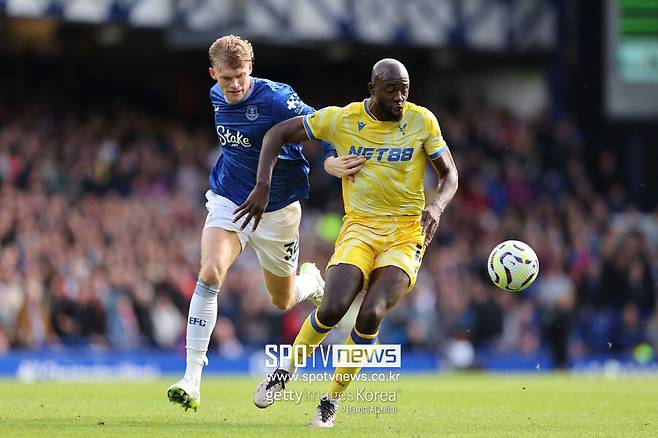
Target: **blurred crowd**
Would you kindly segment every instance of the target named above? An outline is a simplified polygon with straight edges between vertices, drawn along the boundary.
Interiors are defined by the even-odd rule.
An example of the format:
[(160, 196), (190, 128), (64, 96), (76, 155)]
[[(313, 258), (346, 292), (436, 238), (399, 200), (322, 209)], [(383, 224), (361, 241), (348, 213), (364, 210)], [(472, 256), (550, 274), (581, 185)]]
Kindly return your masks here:
[[(424, 102), (436, 113), (460, 172), (460, 190), (442, 217), (436, 238), (427, 251), (416, 287), (391, 313), (382, 326), (380, 341), (401, 343), (406, 350), (434, 352), (459, 366), (458, 346), (473, 348), (476, 356), (464, 365), (477, 366), (478, 354), (512, 353), (531, 356), (547, 350), (560, 368), (586, 355), (631, 354), (644, 343), (658, 349), (658, 316), (656, 305), (658, 270), (658, 209), (640, 213), (627, 198), (615, 151), (593, 149), (571, 119), (523, 119), (483, 101)], [(54, 348), (64, 345), (90, 345), (98, 349), (183, 348), (187, 307), (196, 280), (207, 176), (219, 153), (210, 118), (194, 125), (132, 107), (115, 106), (107, 112), (43, 111), (37, 103), (27, 103), (0, 114), (0, 350)], [(304, 303), (283, 314), (268, 301), (255, 255), (249, 249), (238, 259), (221, 288), (219, 316), (210, 349), (227, 357), (238, 357), (247, 349), (268, 342), (291, 342), (311, 307)], [(305, 151), (313, 166), (311, 198), (304, 203), (299, 259), (324, 265), (331, 255), (342, 209), (339, 181), (323, 172), (319, 149)], [(528, 290), (518, 294), (497, 290), (488, 279), (485, 261), (494, 244), (507, 239), (522, 239), (534, 248), (540, 259), (540, 276)], [(432, 198), (433, 170), (428, 167), (428, 197)]]

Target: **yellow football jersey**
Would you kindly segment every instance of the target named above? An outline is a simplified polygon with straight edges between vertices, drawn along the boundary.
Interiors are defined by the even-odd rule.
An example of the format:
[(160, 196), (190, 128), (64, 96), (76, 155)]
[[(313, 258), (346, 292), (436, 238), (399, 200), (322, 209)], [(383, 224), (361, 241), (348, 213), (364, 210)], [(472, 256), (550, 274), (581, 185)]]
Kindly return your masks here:
[(348, 216), (391, 216), (420, 215), (425, 206), (424, 181), (426, 158), (435, 159), (448, 150), (436, 118), (428, 109), (405, 101), (401, 121), (379, 121), (368, 110), (368, 99), (361, 102), (355, 102), (343, 107), (327, 107), (304, 117), (304, 124), (309, 138), (323, 140), (334, 145), (339, 156), (353, 154), (364, 155), (368, 160), (353, 182), (343, 179), (342, 187), (345, 211)]

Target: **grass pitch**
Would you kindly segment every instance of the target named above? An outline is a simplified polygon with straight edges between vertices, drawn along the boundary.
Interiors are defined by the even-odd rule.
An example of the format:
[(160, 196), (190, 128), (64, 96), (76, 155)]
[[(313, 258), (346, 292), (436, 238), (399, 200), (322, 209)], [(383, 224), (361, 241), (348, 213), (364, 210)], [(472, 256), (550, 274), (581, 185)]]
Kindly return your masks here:
[[(504, 375), (468, 374), (403, 376), (399, 382), (377, 383), (354, 382), (352, 390), (362, 387), (369, 391), (396, 391), (396, 401), (351, 402), (340, 404), (336, 426), (330, 430), (318, 430), (307, 427), (317, 404), (310, 395), (300, 402), (281, 401), (265, 411), (253, 407), (251, 397), (257, 381), (244, 377), (206, 378), (202, 387), (202, 402), (198, 412), (184, 411), (168, 402), (165, 395), (167, 388), (177, 377), (157, 382), (130, 383), (46, 383), (24, 384), (0, 379), (0, 436), (67, 437), (111, 436), (240, 437), (386, 437), (468, 436), (479, 437), (658, 437), (658, 377), (609, 379), (566, 375), (538, 374)], [(326, 390), (327, 383), (301, 384), (293, 384), (294, 389), (309, 394)], [(395, 413), (357, 413), (358, 407), (395, 410)]]

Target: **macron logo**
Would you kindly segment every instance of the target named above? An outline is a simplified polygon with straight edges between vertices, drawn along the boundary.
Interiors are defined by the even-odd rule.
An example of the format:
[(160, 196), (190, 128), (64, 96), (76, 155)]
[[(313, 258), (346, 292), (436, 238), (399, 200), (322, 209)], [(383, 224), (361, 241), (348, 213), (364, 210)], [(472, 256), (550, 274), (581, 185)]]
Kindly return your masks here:
[(358, 129), (358, 131), (360, 131), (367, 125), (364, 122), (360, 121), (357, 123)]

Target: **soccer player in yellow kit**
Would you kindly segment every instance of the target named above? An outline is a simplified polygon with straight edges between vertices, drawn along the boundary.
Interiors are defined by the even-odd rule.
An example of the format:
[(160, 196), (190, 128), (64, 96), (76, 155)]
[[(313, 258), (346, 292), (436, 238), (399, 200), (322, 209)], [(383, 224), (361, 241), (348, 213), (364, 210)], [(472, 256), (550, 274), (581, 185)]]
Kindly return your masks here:
[[(368, 159), (362, 170), (354, 175), (354, 181), (342, 180), (345, 213), (344, 222), (326, 273), (325, 295), (320, 307), (312, 312), (302, 326), (294, 344), (304, 346), (294, 351), (310, 354), (345, 314), (359, 292), (367, 288), (354, 327), (345, 344), (375, 344), (382, 319), (399, 299), (413, 288), (425, 249), (434, 236), (441, 214), (456, 192), (458, 185), (457, 170), (434, 115), (426, 108), (407, 102), (410, 82), (406, 67), (394, 59), (382, 59), (374, 65), (368, 89), (370, 98), (341, 107), (327, 107), (312, 114), (283, 121), (270, 129), (264, 138), (258, 167), (257, 184), (247, 199), (235, 212), (234, 221), (241, 221), (245, 228), (253, 218), (255, 230), (267, 205), (272, 171), (282, 144), (313, 139), (324, 140), (334, 145), (339, 156), (361, 155)], [(333, 427), (339, 399), (352, 379), (347, 377), (357, 375), (359, 368), (337, 368), (328, 392), (321, 400), (311, 425), (321, 427)], [(254, 404), (264, 409), (273, 403), (275, 394), (284, 388), (299, 361), (283, 365), (260, 384), (254, 395)], [(423, 185), (426, 162), (429, 158), (439, 177), (437, 195), (431, 204), (426, 206)]]

